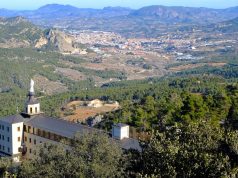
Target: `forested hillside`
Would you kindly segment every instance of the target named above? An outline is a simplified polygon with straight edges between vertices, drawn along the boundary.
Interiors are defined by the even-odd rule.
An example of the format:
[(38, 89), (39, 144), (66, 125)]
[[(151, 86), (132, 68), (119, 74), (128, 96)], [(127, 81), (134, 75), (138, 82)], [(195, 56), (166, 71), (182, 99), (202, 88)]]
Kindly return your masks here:
[(41, 37), (44, 37), (44, 33), (43, 30), (42, 30), (25, 19), (21, 17), (13, 17), (8, 19), (2, 18), (0, 20), (0, 46), (7, 47), (27, 47), (34, 46)]
[[(238, 87), (237, 82), (230, 82), (223, 78), (213, 77), (205, 77), (167, 78), (158, 80), (156, 79), (141, 81), (113, 83), (102, 88), (95, 88), (91, 90), (76, 92), (71, 92), (48, 97), (41, 98), (42, 108), (48, 115), (57, 115), (58, 108), (64, 103), (76, 99), (87, 100), (98, 98), (105, 100), (117, 100), (121, 103), (122, 109), (108, 114), (104, 123), (98, 126), (109, 131), (112, 123), (121, 122), (129, 124), (142, 134), (141, 140), (142, 152), (130, 151), (122, 153), (118, 146), (111, 143), (108, 138), (102, 135), (81, 135), (81, 139), (75, 141), (73, 145), (75, 151), (66, 154), (60, 146), (49, 146), (47, 150), (43, 147), (39, 152), (40, 158), (26, 161), (16, 170), (19, 177), (24, 177), (36, 175), (52, 175), (61, 177), (63, 175), (67, 176), (82, 175), (89, 177), (94, 177), (91, 175), (99, 175), (103, 177), (107, 175), (113, 176), (128, 177), (142, 176), (143, 177), (181, 177), (185, 176), (190, 177), (224, 177), (222, 176), (232, 177), (237, 176), (238, 156), (237, 144), (238, 134), (236, 130), (238, 125)], [(5, 160), (1, 160), (0, 165), (3, 170), (13, 174), (12, 165)], [(10, 106), (13, 104), (11, 99), (15, 96), (9, 94), (1, 101)], [(61, 165), (61, 170), (55, 169), (54, 165)], [(93, 144), (98, 149), (92, 149)], [(92, 166), (95, 162), (98, 166), (96, 167)], [(94, 155), (92, 160), (90, 155)], [(65, 165), (71, 165), (69, 168)], [(106, 159), (98, 159), (101, 157)], [(114, 170), (113, 175), (111, 170)]]
[[(237, 15), (237, 7), (220, 10), (201, 8), (193, 8), (156, 6), (146, 7), (136, 11), (126, 8), (115, 8), (109, 7), (102, 10), (88, 9), (79, 9), (74, 7), (53, 4), (43, 7), (35, 11), (22, 12), (27, 17), (31, 16), (31, 20), (44, 26), (55, 25), (66, 30), (42, 29), (32, 24), (22, 17), (0, 18), (0, 117), (12, 115), (23, 111), (30, 79), (35, 81), (36, 96), (41, 104), (41, 109), (45, 115), (61, 119), (62, 113), (69, 102), (82, 102), (82, 107), (92, 100), (99, 99), (104, 103), (118, 103), (116, 109), (97, 114), (103, 116), (102, 121), (93, 127), (102, 131), (95, 133), (76, 135), (74, 140), (60, 140), (65, 145), (71, 146), (68, 152), (62, 145), (43, 145), (33, 154), (38, 155), (30, 160), (22, 160), (22, 164), (15, 164), (8, 158), (0, 158), (0, 177), (57, 177), (146, 177), (150, 178), (175, 177), (224, 177), (233, 178), (238, 177), (238, 72), (237, 19), (229, 20)], [(109, 138), (114, 123), (122, 123), (130, 125), (130, 137), (139, 140), (141, 150), (122, 150), (118, 140)], [(15, 15), (21, 12), (14, 11), (1, 11), (7, 16)], [(222, 22), (207, 25), (217, 20)], [(118, 32), (125, 37), (108, 31)], [(108, 32), (96, 32), (96, 30), (104, 30)], [(76, 119), (81, 125), (86, 123)], [(103, 18), (109, 14), (109, 19)], [(94, 31), (79, 31), (85, 29)], [(198, 25), (204, 22), (204, 26)], [(168, 22), (172, 22), (169, 27)]]

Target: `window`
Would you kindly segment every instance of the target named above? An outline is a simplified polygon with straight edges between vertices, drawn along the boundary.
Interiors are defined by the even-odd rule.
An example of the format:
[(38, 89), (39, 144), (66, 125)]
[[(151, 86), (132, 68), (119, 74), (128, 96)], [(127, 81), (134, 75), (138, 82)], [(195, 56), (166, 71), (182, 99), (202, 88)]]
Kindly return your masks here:
[(36, 140), (34, 138), (34, 143), (36, 146)]
[(50, 139), (51, 135), (50, 131), (49, 133), (48, 131), (48, 137), (46, 138)]
[(18, 137), (18, 142), (22, 141), (21, 140), (21, 137)]
[(26, 142), (27, 142), (27, 138), (26, 135), (24, 139), (25, 141)]
[(4, 135), (2, 135), (2, 140), (4, 140)]
[(2, 145), (0, 145), (0, 151), (2, 149)]
[(30, 149), (29, 148), (29, 152), (32, 153), (32, 150)]
[(31, 143), (31, 138), (29, 138), (29, 143)]
[(10, 130), (10, 128), (8, 126), (7, 129), (8, 133)]
[(31, 126), (28, 126), (28, 133), (32, 132), (31, 131)]
[(0, 136), (0, 141), (2, 137), (1, 138), (1, 133)]
[(3, 152), (5, 150), (5, 146), (3, 146), (2, 148)]
[(33, 110), (31, 106), (30, 108), (30, 112), (32, 115)]
[(35, 107), (35, 113), (37, 113), (37, 107)]
[(43, 135), (42, 135), (45, 139), (45, 134), (46, 136), (45, 131), (43, 131)]
[(10, 142), (10, 138), (8, 137), (7, 136), (7, 141)]
[(37, 135), (40, 136), (41, 136), (41, 130), (39, 128), (37, 131)]
[(35, 128), (33, 126), (33, 134), (35, 134)]
[(10, 148), (8, 146), (8, 153), (10, 153)]
[(2, 130), (4, 130), (4, 125), (2, 125)]
[(21, 130), (20, 127), (17, 127), (17, 131), (19, 132)]

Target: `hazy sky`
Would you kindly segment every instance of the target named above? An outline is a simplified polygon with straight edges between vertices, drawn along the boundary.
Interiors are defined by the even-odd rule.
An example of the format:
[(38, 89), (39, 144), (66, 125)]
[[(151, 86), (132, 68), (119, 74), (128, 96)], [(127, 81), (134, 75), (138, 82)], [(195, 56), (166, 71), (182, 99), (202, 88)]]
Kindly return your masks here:
[(74, 6), (83, 8), (87, 7), (94, 8), (102, 8), (108, 6), (117, 6), (130, 7), (136, 9), (144, 6), (153, 5), (158, 5), (179, 6), (200, 7), (222, 8), (230, 7), (234, 6), (238, 6), (238, 0), (0, 0), (0, 8), (15, 9), (37, 9), (37, 8), (46, 4), (50, 4), (54, 3), (61, 4), (69, 4)]

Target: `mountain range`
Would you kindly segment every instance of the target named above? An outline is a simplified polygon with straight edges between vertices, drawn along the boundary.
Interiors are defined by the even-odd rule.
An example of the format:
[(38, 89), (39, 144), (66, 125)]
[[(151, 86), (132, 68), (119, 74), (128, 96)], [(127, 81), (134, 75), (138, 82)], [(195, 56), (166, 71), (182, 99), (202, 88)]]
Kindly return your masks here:
[(233, 19), (238, 18), (238, 6), (224, 9), (199, 8), (191, 7), (177, 7), (159, 6), (159, 5), (144, 7), (137, 10), (121, 7), (106, 7), (102, 9), (79, 8), (69, 5), (49, 4), (35, 10), (21, 11), (10, 10), (4, 9), (0, 9), (0, 17), (10, 17), (21, 16), (27, 19), (37, 25), (46, 28), (51, 28), (53, 27), (61, 29), (85, 30), (108, 31), (119, 33), (127, 37), (155, 37), (162, 33), (182, 27), (183, 28), (187, 25), (196, 25), (205, 26), (211, 24), (216, 27), (216, 29), (223, 31), (230, 31), (224, 28), (220, 28), (231, 21), (233, 24)]
[(83, 17), (87, 18), (92, 17), (98, 17), (96, 18), (103, 17), (112, 17), (116, 16), (129, 15), (133, 10), (129, 8), (117, 7), (106, 7), (102, 9), (83, 8), (79, 8), (69, 5), (50, 4), (39, 8), (40, 9), (24, 11), (19, 11), (4, 9), (0, 9), (0, 16), (6, 17), (19, 16), (23, 16), (32, 19), (34, 19), (38, 17), (41, 18), (50, 18), (69, 17)]
[(153, 17), (161, 21), (166, 22), (185, 22), (206, 23), (211, 23), (232, 19), (238, 16), (238, 7), (234, 7), (225, 9), (216, 9), (204, 8), (186, 7), (182, 7), (176, 6), (172, 7), (160, 6), (147, 6), (149, 7), (144, 7), (138, 10), (132, 12), (129, 14), (133, 16), (146, 17)]
[(134, 10), (129, 8), (119, 7), (106, 7), (102, 9), (80, 8), (75, 7), (70, 5), (50, 4), (39, 8), (35, 10), (21, 11), (12, 10), (4, 9), (0, 9), (0, 16), (5, 17), (22, 16), (27, 18), (33, 21), (37, 21), (39, 19), (45, 20), (50, 19), (54, 19), (63, 18), (62, 20), (70, 17), (74, 19), (81, 18), (111, 18), (115, 17), (126, 16), (129, 18), (138, 17), (143, 18), (147, 17), (152, 17), (158, 21), (167, 22), (197, 22), (201, 23), (208, 22), (217, 22), (232, 19), (238, 16), (238, 6), (225, 9), (218, 9), (202, 8), (188, 7), (176, 6), (172, 7), (156, 5), (140, 8), (142, 9)]

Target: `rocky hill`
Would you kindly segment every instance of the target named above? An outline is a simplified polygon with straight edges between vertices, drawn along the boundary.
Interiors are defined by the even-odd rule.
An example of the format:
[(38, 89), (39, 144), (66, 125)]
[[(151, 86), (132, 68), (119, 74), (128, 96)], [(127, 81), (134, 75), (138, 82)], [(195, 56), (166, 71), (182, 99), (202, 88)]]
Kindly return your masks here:
[(61, 52), (72, 52), (76, 50), (73, 46), (74, 40), (73, 42), (73, 38), (66, 34), (55, 29), (44, 30), (34, 25), (26, 19), (22, 17), (13, 17), (11, 18), (0, 18), (0, 48), (14, 48), (23, 47), (27, 48), (31, 47), (38, 48), (46, 48), (51, 47), (51, 49), (58, 50)]
[(3, 47), (29, 47), (34, 45), (38, 40), (40, 38), (44, 35), (43, 31), (31, 23), (27, 20), (21, 17), (16, 17), (12, 18), (6, 18), (8, 19), (2, 18), (0, 20), (0, 46)]

